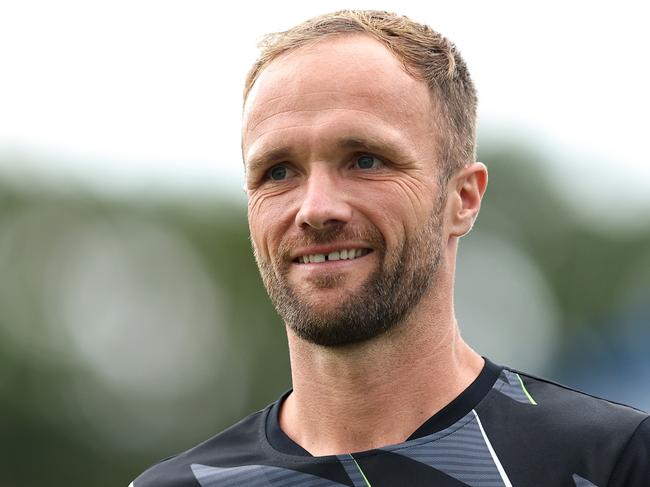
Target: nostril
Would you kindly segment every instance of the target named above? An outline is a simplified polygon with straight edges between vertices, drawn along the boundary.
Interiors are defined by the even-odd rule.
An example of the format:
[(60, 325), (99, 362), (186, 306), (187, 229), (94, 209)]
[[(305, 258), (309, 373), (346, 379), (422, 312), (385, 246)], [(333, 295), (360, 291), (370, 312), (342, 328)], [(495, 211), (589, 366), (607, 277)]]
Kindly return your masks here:
[(308, 219), (299, 224), (304, 229), (310, 227), (319, 230), (323, 230), (327, 228), (343, 225), (345, 222), (339, 220), (329, 219), (331, 220), (322, 221), (318, 219)]
[(296, 225), (302, 228), (310, 227), (319, 230), (334, 224), (350, 222), (352, 211), (349, 203), (345, 195), (326, 180), (325, 182), (312, 180), (306, 188), (301, 202), (295, 218)]

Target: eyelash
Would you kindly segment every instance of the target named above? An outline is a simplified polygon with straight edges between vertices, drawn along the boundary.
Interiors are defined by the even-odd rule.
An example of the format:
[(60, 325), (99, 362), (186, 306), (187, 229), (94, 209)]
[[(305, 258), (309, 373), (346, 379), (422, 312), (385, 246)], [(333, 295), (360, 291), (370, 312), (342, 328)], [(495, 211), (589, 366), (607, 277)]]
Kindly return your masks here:
[[(291, 172), (293, 170), (288, 163), (280, 163), (274, 165), (266, 171), (264, 172), (262, 180), (265, 181), (275, 181), (277, 182), (286, 180), (287, 179), (286, 175), (284, 179), (272, 179), (271, 173), (277, 168), (285, 168), (287, 172)], [(353, 158), (353, 166), (358, 166), (359, 160), (363, 157), (369, 157), (378, 162), (378, 166), (384, 165), (385, 161), (381, 158), (373, 154), (369, 153), (358, 153)], [(376, 167), (363, 168), (357, 167), (356, 168), (364, 170), (376, 169)]]

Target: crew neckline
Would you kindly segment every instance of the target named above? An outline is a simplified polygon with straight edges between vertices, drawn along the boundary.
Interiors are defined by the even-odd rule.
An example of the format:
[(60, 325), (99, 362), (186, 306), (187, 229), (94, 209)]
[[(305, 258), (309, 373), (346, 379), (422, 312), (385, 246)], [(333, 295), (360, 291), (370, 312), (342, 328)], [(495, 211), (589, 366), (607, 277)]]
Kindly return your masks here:
[[(428, 419), (409, 436), (405, 441), (418, 439), (448, 428), (465, 416), (480, 402), (491, 389), (502, 371), (503, 367), (495, 364), (483, 356), (485, 363), (483, 368), (475, 380), (452, 401)], [(272, 448), (282, 453), (295, 456), (312, 457), (312, 455), (289, 437), (281, 428), (279, 424), (279, 411), (282, 403), (293, 390), (289, 389), (278, 400), (273, 403), (266, 417), (265, 430), (267, 439)]]

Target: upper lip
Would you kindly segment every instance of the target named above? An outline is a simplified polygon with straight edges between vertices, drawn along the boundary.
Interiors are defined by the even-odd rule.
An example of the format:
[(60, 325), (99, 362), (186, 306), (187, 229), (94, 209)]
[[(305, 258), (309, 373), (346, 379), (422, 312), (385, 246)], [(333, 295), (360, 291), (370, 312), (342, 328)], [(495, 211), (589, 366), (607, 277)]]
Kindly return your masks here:
[(298, 248), (290, 254), (292, 261), (302, 256), (308, 255), (321, 254), (327, 255), (332, 252), (343, 250), (358, 249), (372, 249), (367, 244), (361, 243), (335, 243), (333, 244), (321, 245)]

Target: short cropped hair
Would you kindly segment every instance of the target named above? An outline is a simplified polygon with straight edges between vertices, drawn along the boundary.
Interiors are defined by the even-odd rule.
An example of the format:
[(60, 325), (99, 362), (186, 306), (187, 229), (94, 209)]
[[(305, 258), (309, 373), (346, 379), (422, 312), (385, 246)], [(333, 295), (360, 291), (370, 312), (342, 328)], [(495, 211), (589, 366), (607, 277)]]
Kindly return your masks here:
[(365, 10), (344, 10), (312, 18), (286, 31), (268, 34), (259, 43), (260, 55), (245, 78), (244, 101), (259, 75), (269, 64), (282, 55), (318, 41), (329, 36), (351, 34), (365, 34), (379, 41), (395, 55), (410, 76), (427, 84), (438, 107), (434, 116), (434, 125), (439, 133), (437, 139), (439, 150), (438, 156), (441, 167), (441, 180), (446, 183), (454, 173), (468, 163), (474, 162), (476, 155), (476, 117), (477, 97), (475, 88), (466, 65), (455, 45), (428, 26), (414, 22), (407, 17), (383, 11)]

